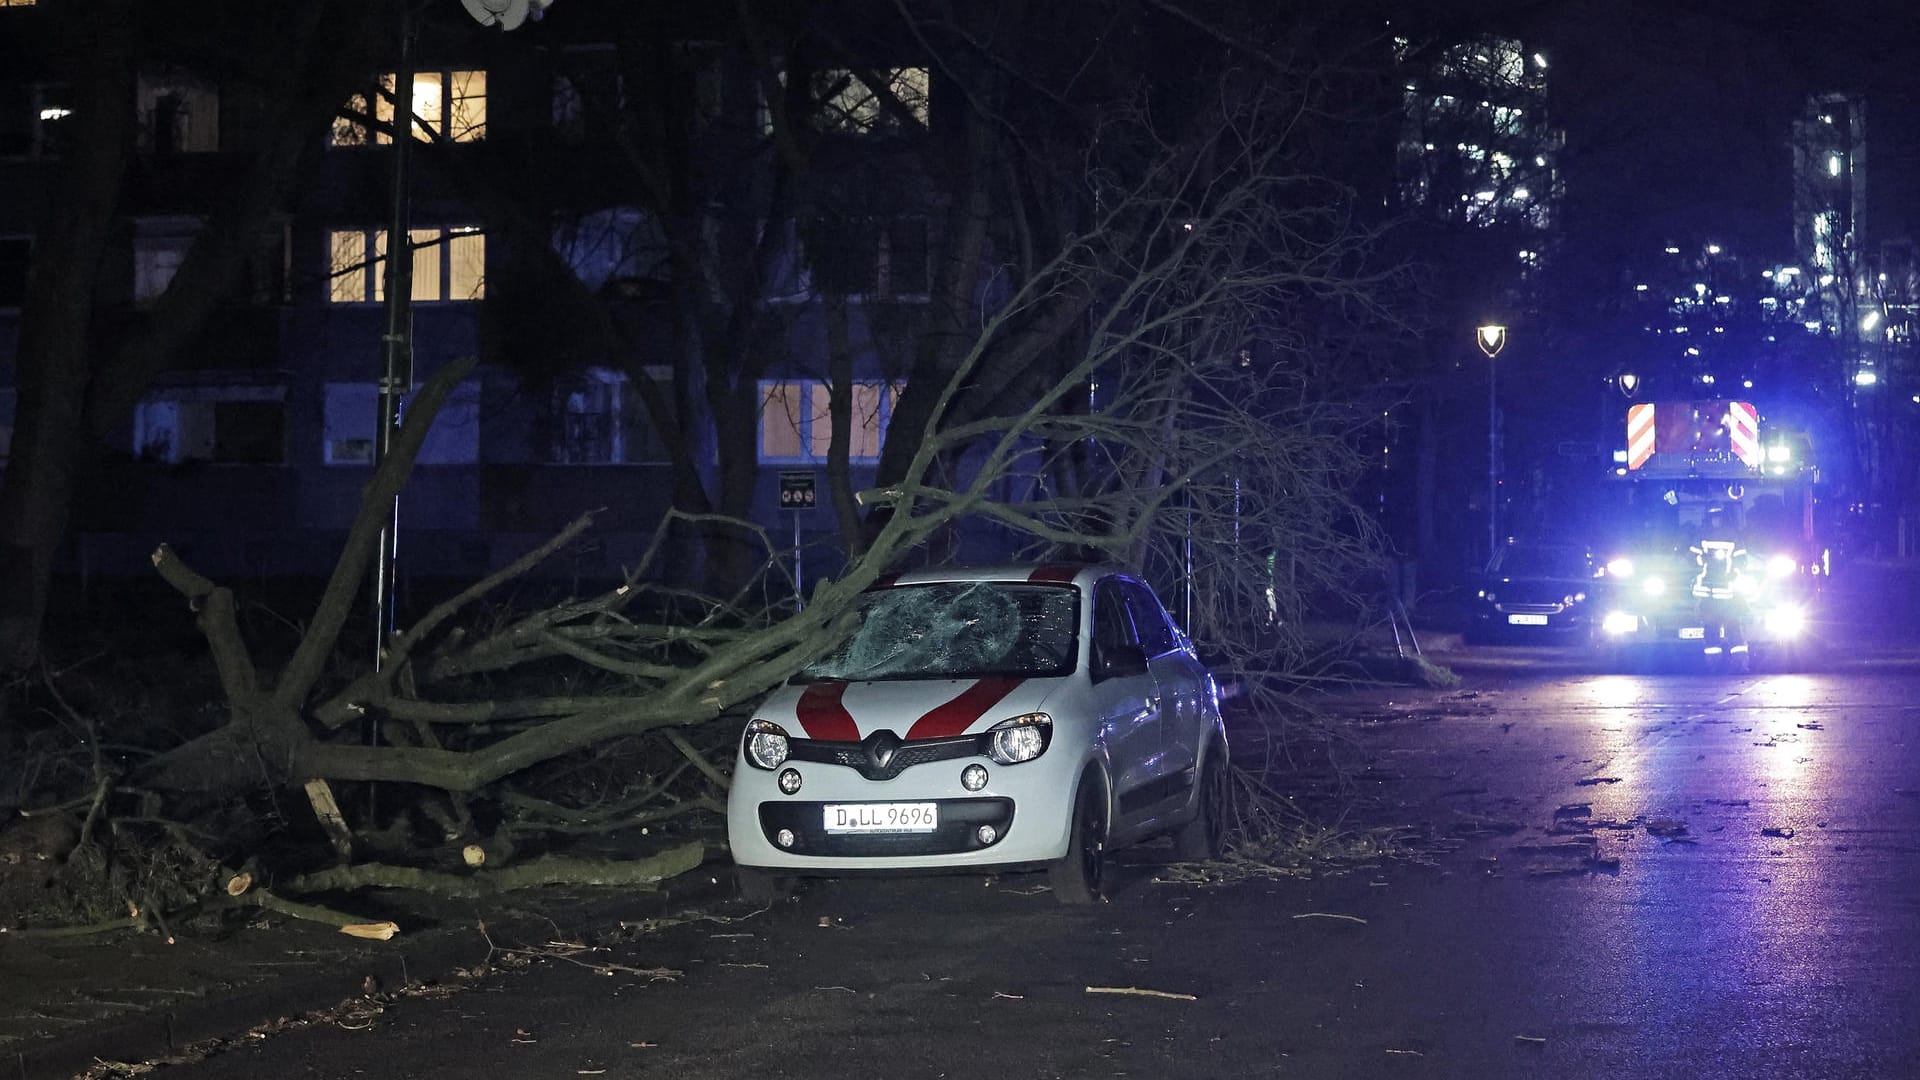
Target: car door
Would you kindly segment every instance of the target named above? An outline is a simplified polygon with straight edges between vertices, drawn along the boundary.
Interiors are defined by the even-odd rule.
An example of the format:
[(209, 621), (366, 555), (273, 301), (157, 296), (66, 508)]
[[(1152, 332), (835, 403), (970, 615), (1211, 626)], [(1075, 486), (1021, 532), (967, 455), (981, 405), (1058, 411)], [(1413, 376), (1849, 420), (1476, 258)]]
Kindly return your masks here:
[(1101, 580), (1093, 590), (1092, 637), (1089, 676), (1095, 710), (1099, 718), (1114, 785), (1116, 831), (1123, 831), (1150, 811), (1155, 800), (1153, 791), (1164, 767), (1157, 684), (1142, 651), (1119, 579), (1111, 577)]
[(1198, 744), (1207, 715), (1206, 672), (1188, 649), (1158, 598), (1149, 587), (1137, 580), (1123, 579), (1121, 585), (1136, 633), (1146, 653), (1159, 697), (1162, 759), (1157, 777), (1162, 797), (1185, 805), (1188, 787), (1192, 782)]

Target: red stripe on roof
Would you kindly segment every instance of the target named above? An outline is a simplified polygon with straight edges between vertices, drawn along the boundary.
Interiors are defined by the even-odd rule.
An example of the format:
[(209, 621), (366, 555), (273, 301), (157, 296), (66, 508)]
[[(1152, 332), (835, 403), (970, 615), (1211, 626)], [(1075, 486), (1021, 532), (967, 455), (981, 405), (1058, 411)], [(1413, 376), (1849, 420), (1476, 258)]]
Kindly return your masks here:
[(840, 741), (858, 741), (860, 737), (857, 725), (842, 703), (842, 699), (848, 684), (839, 680), (812, 684), (804, 691), (796, 705), (796, 717), (807, 738)]
[(996, 704), (1006, 697), (1026, 679), (1021, 677), (1007, 676), (990, 676), (979, 680), (953, 699), (933, 709), (916, 720), (906, 734), (907, 739), (935, 738), (961, 734)]
[(1076, 577), (1082, 568), (1074, 564), (1060, 563), (1058, 564), (1045, 564), (1035, 569), (1028, 578), (1028, 583), (1045, 584), (1062, 584), (1070, 582)]
[(889, 588), (893, 587), (903, 574), (897, 573), (881, 575), (869, 586), (869, 591)]

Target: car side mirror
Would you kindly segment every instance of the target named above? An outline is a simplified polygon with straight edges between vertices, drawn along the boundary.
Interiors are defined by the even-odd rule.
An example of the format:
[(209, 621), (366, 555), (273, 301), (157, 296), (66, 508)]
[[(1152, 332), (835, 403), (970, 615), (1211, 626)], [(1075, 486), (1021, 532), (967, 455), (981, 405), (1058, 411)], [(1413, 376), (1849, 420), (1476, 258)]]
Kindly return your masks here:
[(1143, 674), (1149, 669), (1144, 648), (1137, 644), (1122, 644), (1101, 649), (1095, 674), (1101, 679)]

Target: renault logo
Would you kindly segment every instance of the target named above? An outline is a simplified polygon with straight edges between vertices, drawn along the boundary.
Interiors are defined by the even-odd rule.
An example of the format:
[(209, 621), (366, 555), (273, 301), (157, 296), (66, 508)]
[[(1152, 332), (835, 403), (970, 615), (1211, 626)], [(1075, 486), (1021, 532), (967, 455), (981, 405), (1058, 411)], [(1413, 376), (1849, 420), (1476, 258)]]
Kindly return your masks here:
[(890, 730), (881, 730), (875, 732), (864, 741), (866, 753), (875, 768), (884, 771), (890, 764), (901, 745), (901, 741), (897, 735)]

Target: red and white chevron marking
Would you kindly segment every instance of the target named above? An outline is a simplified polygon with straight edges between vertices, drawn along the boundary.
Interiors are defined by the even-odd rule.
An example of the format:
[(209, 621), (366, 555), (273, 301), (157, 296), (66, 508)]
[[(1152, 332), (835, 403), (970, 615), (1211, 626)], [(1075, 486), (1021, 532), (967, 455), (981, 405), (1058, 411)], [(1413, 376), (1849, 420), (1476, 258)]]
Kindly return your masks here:
[(1755, 468), (1761, 467), (1764, 462), (1763, 451), (1760, 444), (1757, 409), (1748, 402), (1735, 401), (1729, 403), (1727, 422), (1730, 433), (1731, 448), (1742, 463)]
[(1654, 455), (1656, 442), (1655, 405), (1651, 403), (1642, 403), (1630, 406), (1627, 414), (1628, 470), (1638, 470)]

